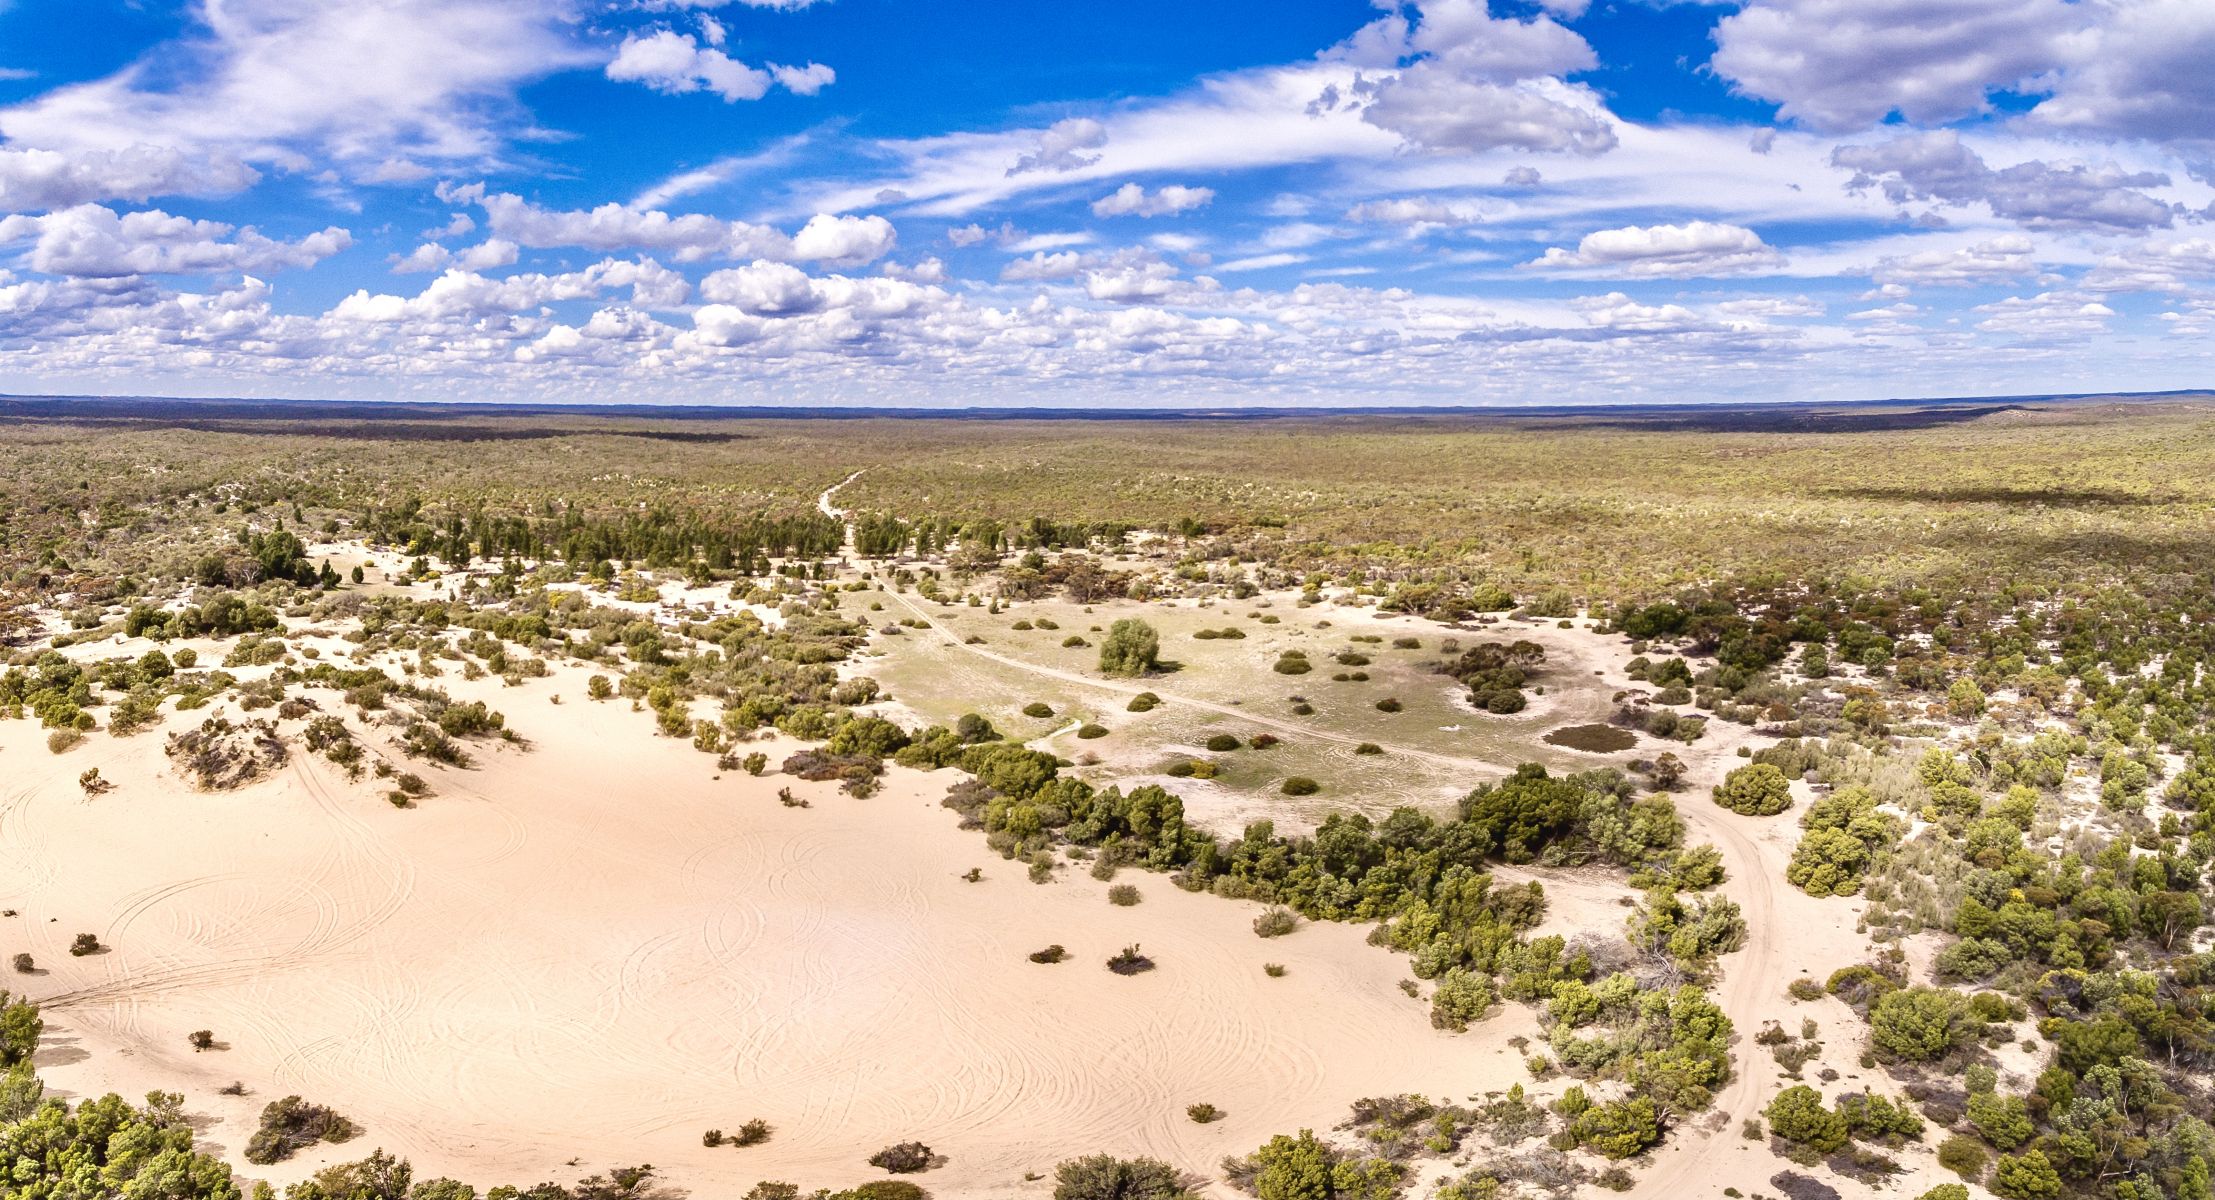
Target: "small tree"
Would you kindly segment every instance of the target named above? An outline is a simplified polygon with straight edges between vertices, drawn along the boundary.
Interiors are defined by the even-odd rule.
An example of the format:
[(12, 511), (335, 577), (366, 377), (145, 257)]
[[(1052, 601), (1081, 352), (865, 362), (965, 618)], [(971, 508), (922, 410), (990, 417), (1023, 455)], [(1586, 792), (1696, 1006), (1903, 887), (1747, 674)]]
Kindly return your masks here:
[(212, 1031), (203, 1029), (194, 1031), (188, 1035), (188, 1040), (197, 1053), (215, 1048), (215, 1038)]
[(35, 963), (32, 955), (25, 952), (19, 952), (14, 955), (12, 960), (14, 970), (20, 974), (30, 974), (35, 972)]
[(99, 952), (103, 947), (96, 935), (91, 933), (80, 933), (74, 937), (70, 949), (71, 955), (81, 957)]
[(1157, 632), (1145, 621), (1135, 618), (1124, 618), (1112, 623), (1100, 645), (1098, 666), (1101, 673), (1112, 676), (1136, 677), (1154, 669), (1158, 663), (1159, 639)]

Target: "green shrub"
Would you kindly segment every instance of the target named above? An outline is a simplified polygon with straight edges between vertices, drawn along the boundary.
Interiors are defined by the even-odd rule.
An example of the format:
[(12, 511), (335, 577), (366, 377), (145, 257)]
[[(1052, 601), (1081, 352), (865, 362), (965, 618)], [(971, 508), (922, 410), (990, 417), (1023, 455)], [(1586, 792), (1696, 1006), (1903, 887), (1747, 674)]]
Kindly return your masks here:
[(1219, 733), (1209, 737), (1205, 743), (1205, 748), (1212, 752), (1226, 752), (1238, 750), (1241, 746), (1241, 740), (1234, 735), (1226, 733)]
[(1085, 723), (1078, 728), (1075, 736), (1083, 740), (1093, 740), (1107, 736), (1110, 731), (1104, 726), (1094, 723)]
[(1149, 691), (1139, 693), (1133, 696), (1126, 707), (1127, 712), (1141, 713), (1150, 711), (1161, 703), (1160, 697), (1156, 694)]
[(354, 1123), (327, 1107), (306, 1102), (294, 1094), (268, 1104), (262, 1112), (259, 1127), (249, 1139), (244, 1151), (246, 1161), (258, 1165), (267, 1165), (282, 1161), (319, 1141), (342, 1143), (358, 1135), (361, 1130)]
[(1497, 1002), (1497, 994), (1489, 977), (1453, 967), (1440, 978), (1432, 997), (1431, 1023), (1434, 1027), (1461, 1032), (1472, 1022), (1482, 1020)]
[(1280, 786), (1281, 793), (1288, 796), (1304, 796), (1316, 794), (1321, 791), (1321, 785), (1314, 779), (1302, 776), (1295, 776), (1285, 779)]
[(1034, 701), (1026, 705), (1022, 710), (1025, 716), (1038, 719), (1049, 718), (1054, 715), (1054, 710), (1047, 703)]
[(2003, 1156), (1997, 1160), (1988, 1186), (1994, 1194), (2010, 1200), (2044, 1200), (2062, 1193), (2062, 1182), (2057, 1170), (2042, 1152), (2034, 1149), (2019, 1155)]
[(1631, 1157), (1658, 1143), (1661, 1135), (1659, 1116), (1654, 1100), (1640, 1096), (1591, 1106), (1577, 1114), (1567, 1131), (1575, 1142), (1609, 1159), (1621, 1159)]
[(1296, 929), (1299, 919), (1294, 910), (1277, 904), (1269, 908), (1255, 918), (1252, 924), (1255, 933), (1262, 938), (1272, 938), (1287, 935)]
[(1843, 1147), (1848, 1139), (1847, 1121), (1824, 1106), (1822, 1096), (1810, 1087), (1799, 1085), (1782, 1090), (1770, 1103), (1764, 1113), (1772, 1134), (1785, 1140), (1807, 1146), (1819, 1153), (1828, 1153)]
[(1767, 816), (1782, 812), (1791, 805), (1789, 782), (1775, 766), (1767, 763), (1754, 763), (1731, 771), (1713, 791), (1714, 802), (1741, 815)]
[[(1053, 1200), (1188, 1200), (1193, 1195), (1180, 1171), (1166, 1163), (1151, 1158), (1119, 1159), (1102, 1154), (1065, 1161), (1057, 1166)], [(1195, 1105), (1188, 1109), (1194, 1120), (1204, 1123), (1215, 1118), (1213, 1105)], [(1211, 1115), (1204, 1117), (1197, 1115), (1205, 1108)]]
[(1098, 668), (1104, 675), (1128, 677), (1142, 675), (1156, 667), (1160, 648), (1158, 633), (1145, 621), (1135, 618), (1122, 618), (1111, 625), (1100, 646)]
[(1872, 1044), (1883, 1056), (1898, 1061), (1924, 1062), (1937, 1061), (1972, 1039), (1966, 1001), (1958, 991), (1918, 986), (1889, 992), (1874, 1002), (1869, 1011)]
[(1129, 884), (1117, 884), (1108, 889), (1107, 898), (1111, 904), (1122, 907), (1134, 906), (1141, 902), (1142, 897), (1138, 888)]
[(1988, 1158), (1985, 1148), (1974, 1138), (1962, 1135), (1953, 1135), (1940, 1144), (1937, 1157), (1941, 1166), (1970, 1181), (1981, 1180)]

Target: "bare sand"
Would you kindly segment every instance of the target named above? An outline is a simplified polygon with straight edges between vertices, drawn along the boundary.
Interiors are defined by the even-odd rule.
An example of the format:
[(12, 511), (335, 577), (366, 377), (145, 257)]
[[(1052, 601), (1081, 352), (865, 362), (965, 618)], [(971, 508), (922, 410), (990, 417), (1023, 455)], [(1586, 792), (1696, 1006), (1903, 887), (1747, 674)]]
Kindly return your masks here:
[[(407, 811), (304, 752), (274, 777), (231, 793), (196, 793), (169, 769), (162, 738), (206, 713), (182, 714), (131, 740), (101, 736), (56, 757), (33, 722), (0, 722), (0, 907), (0, 949), (34, 953), (42, 973), (12, 981), (48, 1006), (42, 1073), (59, 1094), (176, 1090), (211, 1120), (201, 1135), (251, 1176), (285, 1181), (380, 1146), (414, 1159), (419, 1173), (522, 1184), (645, 1160), (697, 1195), (731, 1196), (764, 1177), (840, 1187), (879, 1175), (862, 1160), (885, 1143), (920, 1138), (949, 1159), (922, 1180), (943, 1197), (1036, 1193), (1025, 1177), (1081, 1152), (1150, 1153), (1201, 1173), (1279, 1132), (1337, 1124), (1355, 1097), (1409, 1091), (1461, 1098), (1523, 1077), (1507, 1038), (1533, 1029), (1518, 1007), (1459, 1037), (1430, 1029), (1426, 1008), (1397, 989), (1406, 965), (1351, 926), (1311, 925), (1269, 942), (1249, 930), (1256, 906), (1178, 892), (1165, 878), (1127, 871), (1145, 902), (1111, 907), (1104, 884), (1073, 870), (1035, 886), (936, 803), (952, 776), (898, 772), (869, 800), (782, 778), (714, 777), (713, 761), (617, 703), (585, 702), (582, 672), (567, 667), (520, 687), (445, 679), (442, 687), (498, 706), (535, 748), (481, 750), (476, 770), (424, 772), (439, 793)], [(292, 1092), (338, 1108), (367, 1128), (360, 1140), (267, 1169), (238, 1158), (262, 1104)], [(700, 1133), (760, 1117), (777, 1130), (763, 1147), (706, 1149)], [(1133, 979), (1106, 972), (1104, 959), (1134, 941), (1161, 965)], [(110, 950), (75, 959), (65, 949), (76, 932), (95, 932)], [(75, 781), (94, 765), (116, 790), (88, 799)], [(1229, 1114), (1203, 1127), (1183, 1111), (1202, 1100)], [(1042, 967), (1025, 956), (1056, 942), (1072, 959)], [(205, 1027), (221, 1048), (195, 1054), (185, 1034)], [(774, 793), (787, 784), (812, 807), (784, 807)]]

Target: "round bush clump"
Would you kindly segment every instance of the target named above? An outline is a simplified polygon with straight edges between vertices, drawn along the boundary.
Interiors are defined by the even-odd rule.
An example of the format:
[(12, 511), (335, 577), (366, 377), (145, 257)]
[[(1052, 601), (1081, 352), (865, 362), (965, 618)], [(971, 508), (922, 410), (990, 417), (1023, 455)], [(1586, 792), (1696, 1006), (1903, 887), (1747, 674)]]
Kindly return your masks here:
[(1212, 752), (1223, 752), (1234, 751), (1240, 748), (1241, 742), (1236, 736), (1225, 733), (1210, 736), (1205, 743), (1206, 749)]
[(1731, 771), (1713, 792), (1715, 803), (1743, 815), (1769, 816), (1782, 812), (1791, 805), (1789, 782), (1777, 767), (1768, 763), (1753, 763)]
[(1110, 731), (1105, 727), (1096, 723), (1085, 723), (1078, 728), (1075, 735), (1080, 739), (1091, 740), (1107, 736)]
[(1054, 964), (1064, 961), (1067, 956), (1065, 948), (1058, 943), (1031, 953), (1028, 957), (1033, 963), (1044, 964)]
[(1376, 701), (1375, 708), (1379, 711), (1387, 713), (1399, 713), (1402, 709), (1402, 704), (1397, 698), (1387, 697)]
[(1033, 718), (1051, 718), (1054, 714), (1054, 710), (1044, 702), (1032, 702), (1024, 707), (1022, 711), (1025, 716)]
[(1304, 654), (1298, 651), (1287, 651), (1273, 664), (1273, 670), (1279, 674), (1290, 675), (1302, 675), (1312, 671), (1312, 666)]
[(1142, 898), (1138, 888), (1130, 884), (1117, 884), (1108, 889), (1107, 898), (1111, 904), (1122, 907), (1134, 906), (1140, 903)]
[(1279, 937), (1291, 933), (1298, 925), (1298, 916), (1292, 909), (1282, 906), (1272, 906), (1254, 919), (1252, 926), (1256, 934), (1263, 938)]
[(1147, 691), (1133, 696), (1126, 707), (1127, 711), (1137, 713), (1150, 711), (1161, 703), (1160, 697), (1154, 693)]
[(1281, 793), (1290, 796), (1303, 796), (1317, 794), (1321, 789), (1321, 785), (1314, 779), (1302, 776), (1294, 776), (1284, 780), (1280, 787)]
[(1357, 745), (1354, 750), (1355, 755), (1380, 755), (1384, 752), (1381, 746), (1372, 742), (1364, 742)]
[(1187, 1106), (1187, 1116), (1196, 1123), (1205, 1124), (1221, 1119), (1225, 1114), (1215, 1104), (1202, 1102)]

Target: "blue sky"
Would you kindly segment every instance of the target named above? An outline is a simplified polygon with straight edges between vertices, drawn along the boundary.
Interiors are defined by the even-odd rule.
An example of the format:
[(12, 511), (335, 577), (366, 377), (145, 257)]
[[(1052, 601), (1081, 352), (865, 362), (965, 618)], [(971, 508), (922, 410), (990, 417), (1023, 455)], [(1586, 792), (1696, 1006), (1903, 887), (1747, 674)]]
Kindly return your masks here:
[(2215, 358), (2215, 4), (2202, 0), (1412, 0), (1059, 0), (0, 0), (0, 391), (845, 405), (1476, 404), (1717, 401), (2153, 389), (2207, 385)]

